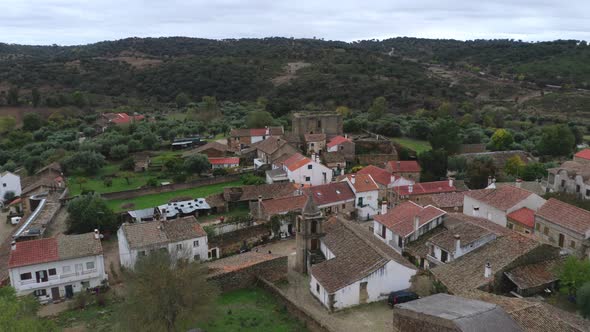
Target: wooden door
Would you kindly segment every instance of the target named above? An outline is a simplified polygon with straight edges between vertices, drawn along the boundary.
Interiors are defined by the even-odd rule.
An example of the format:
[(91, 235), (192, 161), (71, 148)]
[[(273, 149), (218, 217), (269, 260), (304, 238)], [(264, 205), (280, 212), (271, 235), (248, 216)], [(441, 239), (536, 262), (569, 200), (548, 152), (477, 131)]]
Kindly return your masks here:
[(360, 283), (359, 294), (359, 303), (362, 304), (367, 303), (368, 297), (368, 289), (367, 291), (368, 282), (362, 282)]
[(73, 290), (73, 286), (71, 285), (66, 285), (65, 288), (65, 292), (66, 298), (72, 298), (74, 293)]
[(58, 287), (54, 287), (52, 288), (51, 289), (51, 295), (53, 300), (55, 301), (59, 300), (60, 296), (59, 288)]
[(559, 234), (559, 244), (558, 242), (559, 247), (563, 247), (562, 248), (564, 247), (564, 236), (563, 234)]
[(311, 239), (311, 250), (318, 250), (319, 248), (319, 240), (317, 239)]

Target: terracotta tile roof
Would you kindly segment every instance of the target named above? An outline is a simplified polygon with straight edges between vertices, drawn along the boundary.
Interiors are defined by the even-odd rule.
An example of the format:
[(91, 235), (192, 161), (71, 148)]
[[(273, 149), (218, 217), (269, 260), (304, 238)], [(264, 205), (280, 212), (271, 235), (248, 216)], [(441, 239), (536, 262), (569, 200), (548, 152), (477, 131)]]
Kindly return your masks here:
[(376, 183), (373, 179), (370, 174), (360, 174), (346, 174), (345, 176), (348, 180), (352, 182), (353, 176), (355, 180), (353, 185), (356, 192), (360, 192), (375, 191), (379, 189)]
[(294, 211), (300, 211), (303, 207), (307, 199), (306, 195), (300, 195), (296, 196), (291, 196), (285, 197), (266, 200), (262, 201), (262, 207), (265, 213), (270, 215), (274, 215)]
[(370, 174), (375, 181), (383, 186), (386, 186), (390, 184), (391, 180), (391, 174), (387, 171), (386, 170), (373, 165), (370, 165), (363, 168), (359, 171), (358, 170), (357, 174)]
[(558, 200), (554, 198), (551, 198), (537, 211), (536, 216), (540, 217), (550, 222), (583, 235), (587, 238), (590, 237), (590, 211), (585, 210)]
[[(412, 185), (394, 187), (394, 191), (400, 196), (419, 195), (431, 194), (440, 193), (451, 192), (455, 192), (456, 190), (455, 186), (450, 186), (448, 180), (446, 181), (425, 182), (419, 183), (415, 183)], [(410, 194), (410, 187), (412, 187), (412, 191)]]
[(530, 228), (534, 228), (534, 224), (535, 220), (534, 219), (535, 211), (525, 207), (522, 208), (517, 210), (507, 215), (507, 217), (517, 222)]
[(339, 151), (335, 151), (337, 152), (329, 152), (322, 154), (322, 158), (325, 164), (337, 163), (341, 163), (342, 166), (344, 166), (346, 162), (346, 158), (345, 158), (344, 154)]
[(209, 275), (213, 276), (225, 273), (237, 271), (266, 261), (272, 260), (281, 256), (277, 255), (251, 251), (248, 252), (220, 259), (207, 263), (209, 270)]
[(306, 194), (312, 193), (314, 201), (319, 207), (340, 202), (346, 201), (355, 200), (355, 196), (354, 193), (350, 187), (347, 182), (336, 182), (317, 186), (313, 186), (305, 189)]
[(342, 136), (339, 135), (334, 137), (327, 143), (327, 147), (330, 148), (341, 144), (347, 142), (352, 142), (351, 140)]
[(16, 250), (10, 252), (9, 265), (10, 268), (69, 259), (80, 257), (92, 256), (102, 254), (102, 248), (100, 240), (94, 239), (94, 233), (86, 233), (77, 235), (61, 235), (57, 237), (17, 242), (16, 246)]
[[(543, 196), (546, 192), (541, 183), (542, 182), (536, 181), (523, 181), (520, 183), (521, 189), (523, 189), (529, 191), (536, 194), (540, 196)], [(516, 186), (515, 182), (496, 182), (495, 185), (496, 188), (500, 188), (504, 186), (509, 186), (516, 187)]]
[(426, 205), (431, 205), (435, 206), (439, 208), (447, 208), (462, 207), (464, 199), (465, 192), (452, 192), (448, 193), (433, 194), (426, 196), (421, 197), (420, 200), (421, 205), (425, 206)]
[(284, 134), (284, 130), (283, 127), (271, 127), (267, 128), (241, 129), (239, 128), (230, 130), (230, 136), (235, 137), (239, 137), (262, 136), (279, 136)]
[(496, 208), (500, 210), (505, 211), (511, 208), (531, 195), (533, 195), (533, 193), (523, 189), (511, 186), (504, 186), (497, 189), (485, 189), (469, 191), (464, 194), (478, 201)]
[(503, 273), (515, 284), (521, 289), (527, 289), (545, 285), (559, 279), (558, 273), (558, 269), (563, 263), (562, 257), (557, 259), (553, 259), (538, 263), (519, 266), (509, 271)]
[[(288, 144), (286, 140), (272, 136), (268, 138), (259, 142), (253, 143), (252, 147), (263, 152), (267, 154), (271, 154), (282, 148), (286, 145), (291, 149), (291, 153), (295, 153), (298, 151)], [(285, 153), (289, 153), (286, 150)]]
[(312, 161), (312, 160), (298, 153), (296, 153), (284, 161), (283, 164), (286, 167), (291, 171), (294, 171), (306, 165)]
[(117, 124), (125, 124), (130, 123), (132, 119), (133, 120), (138, 121), (144, 119), (143, 115), (130, 116), (126, 113), (108, 113), (106, 114), (111, 114), (106, 116), (109, 120), (111, 122)]
[(213, 157), (208, 159), (210, 163), (210, 164), (215, 165), (234, 164), (239, 164), (240, 158), (236, 157)]
[(411, 201), (406, 201), (389, 210), (386, 214), (374, 216), (374, 220), (384, 225), (394, 233), (403, 237), (406, 237), (410, 235), (414, 232), (414, 223), (415, 217), (419, 217), (419, 227), (420, 227), (438, 217), (445, 215), (446, 212), (433, 206), (422, 207)]
[(325, 141), (326, 139), (326, 135), (322, 133), (318, 133), (320, 134), (305, 134), (304, 137), (305, 142), (316, 142)]
[(416, 270), (415, 266), (376, 237), (366, 229), (349, 221), (333, 217), (324, 224), (324, 230), (326, 234), (321, 240), (336, 257), (311, 266), (311, 273), (321, 285), (325, 288), (328, 293), (332, 293), (357, 281), (364, 278), (385, 265), (390, 261), (394, 261), (408, 268)]
[(483, 228), (499, 236), (508, 235), (515, 233), (507, 228), (486, 219), (478, 217), (466, 215), (462, 213), (449, 213), (446, 218), (445, 223), (461, 222), (470, 223)]
[(503, 269), (508, 265), (537, 247), (542, 246), (539, 242), (516, 233), (512, 233), (508, 235), (499, 237), (483, 246), (462, 256), (458, 259), (431, 269), (432, 274), (448, 288), (450, 292), (457, 293), (478, 288), (488, 283), (490, 280), (484, 277), (484, 268), (487, 262), (491, 263), (492, 271), (499, 271)]
[(555, 174), (562, 170), (566, 171), (569, 177), (573, 178), (578, 175), (582, 177), (587, 184), (590, 177), (590, 165), (581, 163), (574, 161), (566, 161), (559, 167), (547, 169), (549, 173)]
[(584, 149), (575, 154), (575, 157), (585, 159), (590, 160), (590, 149)]
[(129, 248), (139, 248), (165, 244), (195, 238), (202, 237), (207, 235), (200, 224), (196, 220), (194, 216), (185, 217), (166, 221), (155, 221), (142, 223), (128, 224), (124, 224), (121, 226), (129, 244)]
[(430, 238), (429, 242), (442, 248), (449, 252), (455, 253), (456, 249), (456, 241), (455, 236), (460, 235), (461, 246), (471, 244), (483, 238), (493, 234), (492, 232), (486, 229), (470, 223), (458, 223), (447, 228), (442, 232)]
[(436, 235), (441, 233), (447, 231), (445, 227), (437, 227), (420, 236), (416, 241), (412, 241), (405, 245), (404, 250), (404, 254), (406, 253), (413, 256), (418, 257), (426, 258), (427, 255), (430, 254), (430, 247), (426, 245), (429, 240)]
[(295, 191), (299, 188), (294, 183), (288, 182), (279, 182), (279, 183), (255, 185), (251, 185), (235, 187), (228, 187), (224, 188), (223, 196), (226, 202), (237, 201), (250, 201), (257, 200), (260, 195), (263, 200), (294, 195)]
[(417, 161), (389, 161), (388, 164), (391, 169), (393, 173), (404, 172), (421, 172), (421, 168)]
[(223, 152), (227, 152), (231, 150), (229, 148), (227, 145), (216, 142), (209, 142), (204, 145), (201, 146), (194, 149), (192, 149), (183, 153), (183, 157), (196, 154), (201, 153), (204, 151), (211, 149)]

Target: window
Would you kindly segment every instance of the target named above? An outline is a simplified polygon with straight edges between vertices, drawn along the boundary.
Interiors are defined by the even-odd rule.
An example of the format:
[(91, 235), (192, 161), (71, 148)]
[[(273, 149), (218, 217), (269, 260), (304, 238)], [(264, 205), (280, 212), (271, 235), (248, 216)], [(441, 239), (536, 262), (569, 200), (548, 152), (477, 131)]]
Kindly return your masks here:
[(570, 243), (570, 247), (573, 249), (577, 248), (576, 247), (576, 242), (572, 240)]
[(386, 227), (383, 225), (381, 225), (381, 237), (385, 239), (386, 237)]
[(138, 252), (138, 256), (141, 257), (147, 256), (146, 255), (146, 251), (144, 250), (142, 250)]
[(581, 188), (580, 189), (580, 185), (576, 185), (576, 192), (579, 193)]
[(317, 123), (317, 127), (320, 128), (322, 127), (322, 123), (321, 120), (318, 120)]
[(398, 236), (398, 247), (401, 248), (403, 247), (403, 238), (400, 236)]
[(310, 146), (313, 147), (316, 145), (312, 142), (311, 144), (310, 142)]
[(512, 223), (507, 223), (507, 228), (512, 230), (514, 227)]
[(83, 289), (86, 289), (90, 287), (90, 282), (88, 281), (82, 281), (81, 284)]
[(448, 261), (448, 253), (446, 251), (442, 250), (441, 251), (441, 262), (443, 262), (443, 263)]
[(200, 241), (197, 240), (193, 241), (193, 245), (194, 247), (198, 247), (199, 246), (199, 242)]
[(559, 247), (563, 248), (564, 246), (565, 236), (563, 234), (559, 234), (558, 243)]
[(549, 233), (549, 228), (546, 226), (545, 226), (543, 231), (544, 235), (548, 235)]
[(176, 250), (179, 251), (177, 250), (182, 250), (182, 244), (181, 243), (176, 245)]
[(3, 187), (7, 187), (7, 184), (5, 183), (3, 183)]
[(62, 268), (62, 272), (65, 274), (66, 273), (70, 273), (71, 271), (71, 266), (63, 266)]
[(91, 270), (95, 268), (95, 263), (93, 262), (87, 262), (86, 264), (86, 268), (87, 270)]
[(39, 290), (35, 290), (34, 292), (34, 296), (38, 297), (42, 296), (46, 296), (47, 294), (46, 290), (45, 289), (41, 289)]
[(26, 273), (24, 273), (20, 275), (20, 280), (28, 280), (32, 278), (32, 273), (30, 272)]
[(320, 293), (320, 287), (319, 283), (316, 283), (316, 292), (319, 293)]
[(48, 270), (48, 275), (51, 276), (56, 275), (57, 273), (56, 269), (54, 268), (52, 268)]
[(200, 255), (198, 254), (196, 255), (194, 255), (194, 261), (198, 261), (196, 262), (200, 261)]
[(590, 189), (586, 189), (586, 196), (590, 196)]
[(307, 167), (307, 169), (311, 170), (313, 165), (311, 164), (310, 163)]
[(564, 187), (565, 187), (566, 181), (565, 180), (561, 180), (561, 186)]
[(346, 208), (346, 204), (342, 204), (342, 209), (345, 209)]
[(538, 223), (535, 224), (535, 229), (536, 231), (540, 231), (541, 227), (542, 226)]
[(311, 177), (307, 176), (305, 177), (305, 181), (307, 181), (307, 182), (311, 181)]

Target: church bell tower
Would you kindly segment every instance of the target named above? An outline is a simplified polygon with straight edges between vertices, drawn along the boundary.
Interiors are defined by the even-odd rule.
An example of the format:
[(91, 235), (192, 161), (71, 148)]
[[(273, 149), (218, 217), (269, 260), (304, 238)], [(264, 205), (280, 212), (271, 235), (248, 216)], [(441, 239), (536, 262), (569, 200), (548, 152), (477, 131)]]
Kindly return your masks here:
[(296, 254), (296, 259), (295, 270), (303, 274), (307, 274), (312, 262), (314, 254), (320, 251), (320, 239), (323, 235), (323, 224), (324, 218), (321, 211), (318, 208), (313, 199), (313, 193), (310, 192), (301, 214), (296, 221), (296, 245), (297, 249)]

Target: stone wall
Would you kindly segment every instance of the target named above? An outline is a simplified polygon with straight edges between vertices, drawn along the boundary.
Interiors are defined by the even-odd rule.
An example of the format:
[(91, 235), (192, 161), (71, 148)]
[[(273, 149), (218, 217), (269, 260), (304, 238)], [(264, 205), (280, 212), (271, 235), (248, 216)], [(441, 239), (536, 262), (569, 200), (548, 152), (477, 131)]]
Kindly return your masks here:
[[(270, 260), (266, 260), (259, 263), (242, 268), (227, 272), (213, 274), (209, 278), (209, 280), (216, 282), (220, 288), (222, 292), (226, 292), (244, 288), (251, 287), (257, 284), (258, 278), (264, 278), (267, 280), (275, 282), (286, 278), (288, 267), (288, 256), (280, 256)], [(216, 261), (216, 264), (222, 263), (223, 259), (220, 261)]]
[(270, 236), (270, 230), (266, 224), (260, 224), (262, 225), (257, 225), (235, 231), (222, 234), (218, 236), (215, 236), (209, 239), (209, 248), (219, 248), (222, 256), (239, 252), (244, 242), (250, 247), (254, 245), (259, 244)]
[(374, 165), (380, 167), (385, 167), (386, 163), (389, 161), (393, 160), (397, 160), (398, 157), (397, 154), (359, 154), (361, 155), (357, 155), (357, 158), (358, 164), (363, 165)]

